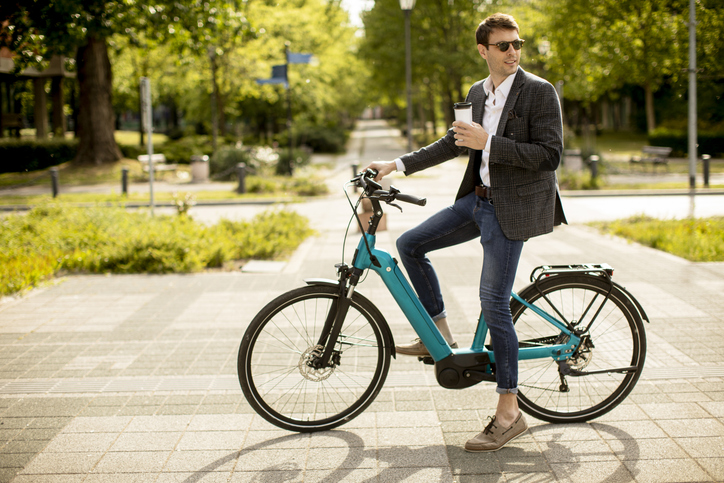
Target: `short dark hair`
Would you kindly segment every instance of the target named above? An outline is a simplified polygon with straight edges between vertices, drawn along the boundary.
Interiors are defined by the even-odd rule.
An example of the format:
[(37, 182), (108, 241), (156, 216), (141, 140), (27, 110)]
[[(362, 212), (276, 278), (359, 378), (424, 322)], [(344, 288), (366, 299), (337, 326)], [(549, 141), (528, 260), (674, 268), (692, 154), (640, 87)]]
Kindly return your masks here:
[(489, 36), (493, 30), (497, 29), (508, 30), (516, 30), (519, 34), (519, 27), (515, 20), (511, 15), (500, 13), (492, 14), (480, 23), (476, 30), (476, 38), (477, 44), (482, 44), (488, 47), (488, 42)]

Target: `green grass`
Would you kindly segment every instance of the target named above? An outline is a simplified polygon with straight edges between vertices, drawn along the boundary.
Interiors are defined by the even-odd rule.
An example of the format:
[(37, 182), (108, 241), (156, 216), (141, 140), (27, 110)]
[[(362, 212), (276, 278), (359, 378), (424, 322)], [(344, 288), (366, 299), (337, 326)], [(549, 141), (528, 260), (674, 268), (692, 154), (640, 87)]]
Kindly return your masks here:
[[(115, 131), (114, 136), (117, 143), (129, 145), (139, 144), (140, 136), (138, 131)], [(157, 133), (152, 133), (152, 139), (154, 144), (160, 144), (166, 141), (168, 138), (165, 134)], [(36, 131), (34, 128), (21, 129), (21, 137), (35, 139)], [(65, 132), (65, 138), (72, 139), (75, 134), (71, 131)], [(144, 134), (144, 146), (146, 141), (145, 132)]]
[[(646, 134), (620, 131), (618, 132), (607, 131), (599, 134), (594, 140), (595, 150), (605, 158), (607, 154), (613, 154), (625, 156), (640, 154), (641, 147), (648, 144), (648, 139)], [(566, 140), (566, 149), (583, 149), (585, 146), (585, 139), (581, 136), (572, 136)]]
[[(60, 202), (70, 204), (103, 204), (148, 203), (150, 198), (148, 193), (131, 193), (127, 195), (121, 195), (119, 189), (115, 192), (106, 194), (88, 193), (76, 193), (60, 194), (55, 200), (50, 193), (39, 195), (9, 195), (0, 197), (0, 206), (34, 206), (52, 202)], [(254, 193), (238, 194), (231, 190), (199, 191), (185, 191), (181, 185), (176, 192), (154, 192), (154, 203), (165, 203), (172, 202), (189, 194), (195, 202), (212, 201), (235, 201), (267, 199), (278, 199), (281, 195), (290, 201), (298, 201), (302, 199), (294, 193), (275, 192), (271, 193)]]
[[(115, 139), (118, 144), (131, 145), (140, 145), (140, 134), (136, 131), (115, 131), (114, 134)], [(168, 140), (168, 138), (165, 134), (153, 133), (152, 136), (152, 140), (154, 145), (162, 144)], [(147, 142), (146, 136), (144, 132), (144, 147)]]
[(609, 233), (635, 241), (643, 245), (658, 249), (692, 261), (701, 262), (724, 261), (724, 217), (717, 217), (698, 219), (676, 220), (659, 220), (644, 216), (639, 216), (610, 222), (600, 222), (591, 224), (605, 233)]
[(291, 253), (312, 231), (306, 218), (290, 211), (268, 211), (247, 222), (235, 222), (224, 220), (212, 226), (202, 224), (185, 215), (151, 217), (148, 212), (128, 212), (122, 206), (108, 207), (76, 208), (61, 204), (44, 204), (23, 215), (10, 214), (0, 219), (0, 295), (10, 295), (33, 287), (52, 277), (66, 273), (164, 273), (195, 272), (211, 268), (225, 268), (239, 260), (258, 259), (277, 259)]

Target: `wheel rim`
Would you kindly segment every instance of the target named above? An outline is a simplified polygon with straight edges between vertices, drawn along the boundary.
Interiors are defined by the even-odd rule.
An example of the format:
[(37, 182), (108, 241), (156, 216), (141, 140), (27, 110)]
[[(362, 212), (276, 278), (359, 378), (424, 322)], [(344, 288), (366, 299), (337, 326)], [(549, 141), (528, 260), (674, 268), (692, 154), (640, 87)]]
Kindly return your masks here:
[(382, 335), (374, 319), (365, 309), (354, 303), (350, 308), (335, 348), (339, 355), (331, 367), (316, 369), (310, 366), (324, 322), (336, 296), (332, 294), (313, 293), (295, 298), (270, 314), (253, 335), (244, 365), (247, 382), (253, 397), (268, 419), (279, 420), (291, 425), (302, 427), (328, 426), (352, 415), (357, 409), (362, 408), (375, 396), (381, 385), (380, 373), (386, 366)]
[[(636, 372), (622, 373), (596, 374), (578, 377), (568, 376), (564, 378), (567, 389), (562, 383), (557, 362), (551, 359), (523, 360), (519, 362), (519, 396), (521, 403), (544, 417), (549, 416), (561, 419), (588, 419), (601, 415), (616, 406), (630, 391), (638, 378), (643, 364), (642, 336), (634, 318), (624, 302), (613, 292), (606, 301), (608, 287), (590, 283), (559, 283), (542, 289), (548, 298), (568, 321), (575, 321), (580, 328), (586, 327), (595, 314), (595, 320), (589, 331), (591, 343), (587, 349), (575, 355), (567, 364), (573, 369), (590, 372), (632, 366), (639, 368)], [(556, 338), (555, 328), (523, 305), (514, 310), (513, 316), (521, 346), (527, 345), (525, 341), (547, 339), (547, 343), (555, 343)], [(533, 293), (526, 299), (550, 314), (556, 314), (548, 301), (538, 293)]]

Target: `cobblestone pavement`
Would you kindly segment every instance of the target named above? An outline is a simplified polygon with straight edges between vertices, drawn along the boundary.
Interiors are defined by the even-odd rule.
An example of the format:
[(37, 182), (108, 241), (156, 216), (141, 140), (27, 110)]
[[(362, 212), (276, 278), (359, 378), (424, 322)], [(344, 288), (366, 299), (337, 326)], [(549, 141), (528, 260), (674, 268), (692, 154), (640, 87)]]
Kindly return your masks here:
[[(394, 360), (384, 389), (365, 413), (334, 431), (300, 435), (275, 428), (256, 415), (243, 398), (236, 375), (237, 348), (249, 320), (269, 299), (314, 277), (334, 278), (334, 263), (340, 262), (350, 210), (339, 188), (349, 173), (349, 164), (360, 159), (390, 159), (403, 148), (382, 126), (358, 135), (329, 182), (338, 189), (327, 198), (290, 206), (311, 219), (318, 232), (283, 263), (258, 265), (259, 272), (208, 273), (189, 275), (70, 276), (24, 296), (0, 302), (0, 482), (403, 482), (504, 482), (508, 481), (667, 482), (724, 481), (724, 266), (720, 263), (693, 263), (603, 234), (576, 221), (525, 244), (515, 289), (525, 287), (530, 270), (541, 264), (606, 261), (616, 269), (614, 277), (640, 300), (652, 321), (647, 325), (648, 353), (643, 377), (625, 402), (605, 416), (585, 424), (553, 425), (528, 417), (532, 429), (499, 452), (473, 455), (462, 450), (463, 443), (481, 430), (496, 404), (494, 386), (485, 383), (459, 392), (437, 387), (431, 367), (403, 355)], [(461, 344), (470, 344), (478, 313), (477, 288), (481, 259), (480, 246), (472, 242), (431, 255), (442, 280), (452, 326)], [(392, 208), (388, 211), (387, 230), (378, 233), (378, 246), (394, 251), (394, 240), (404, 231), (450, 202), (465, 165), (454, 161), (409, 178), (393, 177), (392, 183), (406, 192), (429, 198), (427, 208), (405, 205), (403, 214)], [(358, 289), (382, 309), (399, 343), (415, 336), (381, 282), (372, 274)], [(358, 237), (351, 228), (346, 247), (347, 261)], [(219, 217), (197, 207), (194, 216)]]

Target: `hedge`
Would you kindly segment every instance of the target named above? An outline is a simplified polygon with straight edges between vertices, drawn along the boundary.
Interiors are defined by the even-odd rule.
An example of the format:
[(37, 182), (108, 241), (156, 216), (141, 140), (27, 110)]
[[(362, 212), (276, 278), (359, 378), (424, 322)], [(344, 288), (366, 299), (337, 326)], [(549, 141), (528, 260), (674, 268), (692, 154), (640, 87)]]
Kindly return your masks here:
[[(664, 128), (658, 128), (648, 135), (648, 141), (650, 145), (657, 146), (672, 147), (672, 157), (686, 157), (688, 152), (688, 133), (683, 131), (675, 130)], [(714, 157), (720, 157), (724, 156), (724, 133), (719, 133), (700, 131), (697, 133), (698, 145), (698, 155), (708, 154)]]
[(71, 160), (75, 157), (78, 145), (78, 140), (57, 139), (41, 140), (15, 139), (0, 140), (0, 173), (35, 171), (58, 165)]

